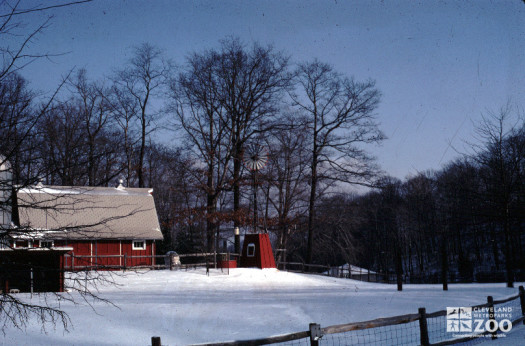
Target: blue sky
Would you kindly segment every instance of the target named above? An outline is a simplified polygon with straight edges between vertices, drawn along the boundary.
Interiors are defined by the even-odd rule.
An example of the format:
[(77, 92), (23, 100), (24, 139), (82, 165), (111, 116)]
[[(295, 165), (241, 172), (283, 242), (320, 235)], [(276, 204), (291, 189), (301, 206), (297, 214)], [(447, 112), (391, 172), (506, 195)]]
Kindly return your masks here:
[[(51, 24), (31, 47), (34, 51), (69, 52), (49, 60), (41, 60), (28, 67), (24, 74), (35, 88), (46, 92), (57, 85), (62, 75), (72, 68), (85, 67), (92, 78), (108, 75), (129, 58), (129, 47), (146, 41), (161, 47), (176, 64), (183, 64), (186, 54), (217, 46), (219, 40), (231, 35), (237, 36), (247, 43), (258, 41), (263, 44), (270, 44), (290, 55), (293, 61), (300, 62), (318, 58), (333, 65), (339, 72), (361, 79), (374, 79), (383, 96), (376, 114), (388, 139), (380, 146), (369, 147), (383, 169), (391, 175), (401, 178), (430, 169), (437, 169), (459, 155), (454, 149), (465, 151), (464, 141), (472, 141), (474, 124), (489, 110), (497, 110), (509, 101), (517, 107), (525, 107), (525, 5), (521, 0), (479, 1), (257, 1), (174, 1), (95, 0), (89, 3), (56, 9), (50, 12), (27, 15), (28, 26), (36, 25), (48, 14), (54, 14)], [(67, 1), (21, 1), (21, 8), (62, 3)]]

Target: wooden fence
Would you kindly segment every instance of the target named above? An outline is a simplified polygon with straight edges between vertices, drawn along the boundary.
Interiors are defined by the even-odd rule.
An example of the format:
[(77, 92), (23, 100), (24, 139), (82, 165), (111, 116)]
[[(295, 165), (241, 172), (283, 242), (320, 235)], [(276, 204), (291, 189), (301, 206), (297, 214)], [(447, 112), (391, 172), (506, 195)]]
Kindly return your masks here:
[(96, 255), (92, 256), (86, 255), (76, 255), (72, 253), (65, 254), (65, 270), (75, 271), (94, 270), (126, 270), (131, 268), (136, 269), (148, 268), (149, 269), (184, 269), (200, 267), (215, 267), (220, 259), (235, 258), (240, 254), (230, 253), (207, 253), (179, 254), (175, 255), (180, 261), (186, 263), (174, 264), (172, 256), (168, 254), (164, 255), (136, 255), (134, 256), (125, 254), (121, 255)]
[(131, 268), (149, 268), (153, 269), (164, 268), (166, 267), (166, 256), (162, 255), (151, 255), (133, 256), (125, 254), (123, 255), (76, 255), (73, 253), (65, 255), (65, 269), (72, 271), (95, 270), (125, 270)]
[[(506, 299), (495, 301), (491, 296), (487, 297), (487, 303), (469, 307), (474, 310), (486, 308), (488, 313), (487, 326), (497, 326), (488, 330), (475, 334), (471, 333), (462, 337), (457, 337), (447, 329), (447, 309), (427, 314), (425, 308), (420, 308), (417, 313), (352, 323), (322, 327), (314, 322), (310, 324), (308, 330), (264, 338), (237, 341), (197, 344), (192, 346), (216, 346), (220, 345), (231, 346), (244, 345), (291, 344), (297, 344), (298, 340), (316, 346), (322, 341), (323, 345), (360, 344), (405, 344), (409, 345), (438, 346), (450, 345), (468, 341), (474, 338), (487, 337), (494, 339), (498, 337), (498, 331), (505, 323), (505, 319), (499, 318), (496, 312), (500, 307), (512, 312), (511, 326), (525, 321), (525, 289), (520, 285), (518, 294)], [(161, 346), (161, 337), (152, 337), (152, 346)]]

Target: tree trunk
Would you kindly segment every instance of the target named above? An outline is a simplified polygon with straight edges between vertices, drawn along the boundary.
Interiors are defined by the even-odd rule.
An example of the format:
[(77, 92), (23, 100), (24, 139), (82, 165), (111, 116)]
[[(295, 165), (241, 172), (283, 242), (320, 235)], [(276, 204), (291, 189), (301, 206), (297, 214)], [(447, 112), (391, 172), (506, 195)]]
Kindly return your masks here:
[(514, 287), (514, 282), (513, 261), (510, 240), (509, 214), (509, 208), (508, 203), (505, 207), (504, 216), (504, 225), (505, 247), (505, 259), (506, 275), (507, 287), (510, 288)]
[(394, 252), (394, 256), (396, 276), (397, 288), (398, 291), (402, 291), (403, 281), (403, 268), (402, 263), (401, 246), (399, 236), (399, 231), (397, 228), (395, 231)]
[(236, 148), (234, 156), (233, 183), (234, 184), (233, 189), (233, 199), (234, 221), (234, 227), (240, 227), (240, 215), (237, 214), (240, 212), (240, 175), (242, 160), (241, 150), (242, 146), (238, 143), (235, 144)]
[(318, 161), (317, 155), (315, 152), (318, 149), (314, 143), (314, 153), (312, 160), (311, 176), (311, 186), (309, 203), (308, 212), (308, 236), (307, 249), (306, 264), (312, 264), (313, 250), (313, 241), (314, 223), (315, 203), (317, 183), (318, 180), (317, 175), (317, 167)]
[(448, 290), (448, 258), (446, 242), (446, 238), (443, 234), (441, 244), (442, 273), (442, 280), (443, 290), (446, 291)]
[(140, 188), (146, 187), (145, 186), (144, 181), (143, 170), (143, 166), (145, 153), (146, 139), (146, 127), (145, 110), (143, 110), (142, 117), (142, 123), (141, 144), (139, 156), (139, 163), (137, 169), (138, 184)]
[(215, 215), (217, 206), (216, 205), (217, 201), (216, 197), (212, 194), (208, 194), (207, 199), (207, 213), (206, 224), (207, 232), (206, 230), (207, 238), (207, 252), (212, 253), (215, 249), (215, 238), (216, 226)]

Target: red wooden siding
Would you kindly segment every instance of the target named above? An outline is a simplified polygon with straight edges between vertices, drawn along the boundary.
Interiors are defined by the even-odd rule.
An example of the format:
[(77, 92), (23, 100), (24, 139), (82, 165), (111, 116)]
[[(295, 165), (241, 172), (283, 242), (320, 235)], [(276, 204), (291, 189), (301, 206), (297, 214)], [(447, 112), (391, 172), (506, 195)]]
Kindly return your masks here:
[(93, 256), (96, 256), (95, 260), (96, 265), (98, 266), (111, 268), (111, 266), (120, 266), (120, 257), (104, 257), (107, 256), (111, 256), (120, 255), (120, 246), (119, 241), (103, 240), (94, 241), (95, 245)]
[(78, 241), (76, 242), (67, 242), (64, 244), (73, 248), (73, 250), (70, 254), (74, 256), (72, 259), (71, 256), (66, 256), (66, 265), (65, 263), (66, 268), (71, 268), (72, 266), (77, 267), (82, 267), (91, 266), (94, 261), (91, 257), (77, 257), (80, 256), (92, 256), (92, 242), (88, 241)]
[[(154, 243), (150, 240), (145, 241), (146, 245), (144, 250), (133, 250), (132, 241), (128, 240), (126, 241), (122, 241), (122, 254), (126, 254), (126, 266), (136, 266), (151, 265), (155, 263), (152, 261), (151, 254), (155, 255)], [(148, 256), (146, 257), (134, 257), (136, 256)]]
[[(270, 268), (276, 268), (275, 262), (271, 246), (270, 240), (268, 234), (246, 234), (244, 240), (243, 249), (241, 259), (241, 267), (249, 267)], [(248, 256), (248, 246), (253, 244), (254, 252)]]
[[(155, 264), (155, 259), (151, 257), (156, 255), (156, 250), (154, 241), (150, 240), (135, 240), (136, 241), (145, 241), (145, 250), (138, 249), (134, 250), (132, 245), (134, 240), (107, 240), (78, 241), (54, 240), (54, 247), (72, 247), (73, 251), (69, 252), (63, 260), (63, 264), (66, 269), (81, 270), (87, 267), (99, 266), (99, 269), (109, 269), (122, 266), (130, 267), (139, 266), (149, 266)], [(26, 240), (16, 240), (16, 247), (28, 247), (28, 241)], [(40, 243), (38, 239), (33, 242), (33, 247), (39, 247)]]

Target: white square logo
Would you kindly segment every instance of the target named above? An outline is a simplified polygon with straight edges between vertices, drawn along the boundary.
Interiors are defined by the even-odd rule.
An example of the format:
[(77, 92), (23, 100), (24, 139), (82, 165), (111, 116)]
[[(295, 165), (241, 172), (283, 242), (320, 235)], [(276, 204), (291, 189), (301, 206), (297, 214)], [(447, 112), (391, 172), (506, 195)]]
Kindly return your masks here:
[(472, 332), (472, 307), (447, 307), (447, 317), (446, 315), (447, 323), (447, 332)]

